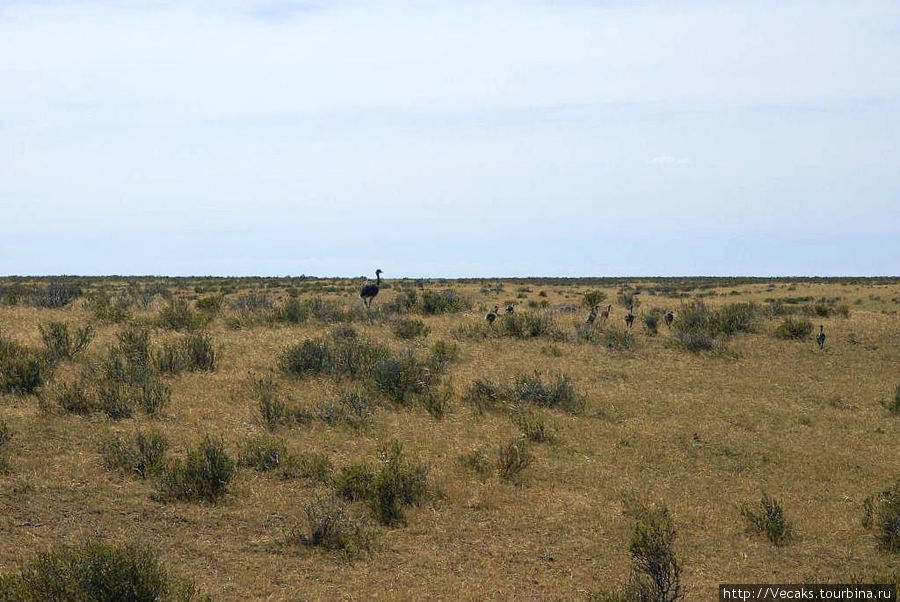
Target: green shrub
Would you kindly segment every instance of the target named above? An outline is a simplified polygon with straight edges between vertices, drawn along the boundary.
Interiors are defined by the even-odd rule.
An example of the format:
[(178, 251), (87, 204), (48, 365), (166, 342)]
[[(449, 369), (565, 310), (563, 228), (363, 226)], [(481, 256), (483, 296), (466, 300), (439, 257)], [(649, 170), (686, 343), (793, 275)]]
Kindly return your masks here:
[(561, 373), (556, 374), (550, 382), (544, 382), (539, 372), (517, 375), (509, 394), (512, 399), (520, 403), (526, 403), (544, 407), (560, 409), (573, 414), (581, 413), (585, 406), (585, 400), (579, 395), (570, 379), (565, 375)]
[(310, 310), (308, 306), (298, 299), (294, 298), (288, 298), (279, 305), (273, 312), (273, 319), (276, 321), (291, 324), (298, 324), (305, 323), (308, 319), (310, 314)]
[(715, 342), (711, 334), (705, 331), (692, 331), (684, 329), (680, 329), (675, 331), (675, 341), (684, 349), (691, 352), (712, 351), (715, 347)]
[(87, 307), (99, 321), (119, 323), (124, 321), (129, 317), (132, 304), (131, 300), (119, 295), (114, 297), (103, 291), (97, 291), (91, 295), (88, 299)]
[(522, 477), (522, 473), (531, 463), (533, 458), (527, 444), (526, 440), (522, 437), (517, 437), (498, 447), (496, 464), (500, 478), (514, 482), (519, 482)]
[(375, 389), (393, 402), (404, 406), (409, 400), (410, 396), (424, 394), (429, 388), (431, 384), (431, 378), (429, 373), (423, 365), (419, 363), (411, 352), (396, 358), (386, 357), (380, 359), (375, 363), (372, 376)]
[(761, 313), (760, 308), (752, 303), (732, 303), (720, 307), (709, 314), (709, 324), (712, 335), (732, 336), (739, 333), (748, 333), (754, 330), (757, 318)]
[(645, 330), (650, 335), (654, 335), (658, 334), (658, 328), (660, 319), (662, 315), (662, 311), (654, 309), (649, 312), (644, 314), (642, 319)]
[(4, 422), (0, 422), (0, 475), (8, 472), (10, 468), (7, 457), (7, 451), (8, 445), (12, 438), (13, 434), (8, 425)]
[(542, 337), (559, 340), (565, 337), (559, 328), (552, 313), (548, 311), (524, 311), (517, 313), (503, 313), (498, 321), (499, 325), (498, 331), (502, 335), (522, 339)]
[(877, 494), (868, 497), (864, 503), (863, 527), (874, 530), (880, 548), (886, 551), (895, 553), (900, 552), (900, 479), (893, 486)]
[(291, 539), (304, 545), (339, 551), (346, 556), (354, 557), (370, 547), (372, 537), (371, 532), (364, 521), (352, 517), (346, 504), (334, 496), (324, 498), (318, 497), (303, 507), (306, 518), (306, 526), (304, 531), (294, 530)]
[(419, 312), (428, 315), (433, 315), (449, 313), (456, 313), (470, 309), (470, 304), (453, 290), (448, 289), (441, 291), (435, 291), (427, 290), (423, 291), (421, 297), (418, 301), (417, 308)]
[(289, 453), (286, 459), (281, 462), (278, 472), (278, 476), (284, 479), (301, 478), (309, 479), (313, 481), (324, 483), (329, 481), (333, 473), (333, 467), (329, 459), (325, 455), (318, 453), (309, 453), (303, 454)]
[(889, 411), (892, 415), (900, 416), (900, 385), (897, 385), (894, 390), (893, 396), (887, 399), (883, 400), (883, 404)]
[(421, 396), (421, 402), (423, 406), (430, 415), (437, 420), (441, 420), (449, 410), (451, 406), (452, 391), (447, 387), (443, 387), (439, 390), (430, 390)]
[(793, 533), (792, 525), (785, 517), (782, 502), (764, 493), (757, 509), (746, 505), (742, 507), (741, 513), (748, 522), (748, 530), (753, 533), (765, 535), (775, 546), (781, 546), (787, 543), (792, 539)]
[(482, 477), (486, 477), (491, 469), (491, 463), (489, 457), (481, 450), (472, 450), (474, 451), (459, 456), (458, 461), (463, 468), (470, 470)]
[(232, 309), (240, 311), (264, 311), (272, 308), (272, 302), (265, 293), (251, 292), (240, 295), (232, 299), (230, 303)]
[(52, 552), (39, 554), (16, 573), (0, 575), (0, 600), (32, 602), (74, 600), (81, 601), (113, 602), (128, 601), (134, 602), (181, 601), (186, 602), (198, 598), (193, 582), (184, 582), (172, 576), (159, 560), (157, 555), (145, 546), (133, 543), (118, 545), (95, 541), (70, 548), (58, 549)]
[(117, 470), (130, 474), (134, 474), (142, 479), (161, 473), (165, 465), (165, 458), (168, 447), (168, 443), (164, 436), (156, 432), (144, 433), (140, 431), (132, 442), (119, 436), (115, 436), (102, 441), (100, 445), (100, 452), (103, 458), (105, 466), (110, 470)]
[(787, 316), (776, 329), (774, 333), (777, 338), (786, 339), (801, 339), (809, 337), (813, 330), (813, 325), (810, 320), (803, 318), (796, 318), (792, 316)]
[(50, 376), (50, 367), (44, 355), (26, 348), (11, 340), (6, 339), (0, 336), (0, 392), (18, 395), (28, 395), (36, 392)]
[(191, 309), (187, 300), (179, 298), (175, 298), (170, 300), (166, 306), (161, 309), (157, 319), (157, 323), (160, 327), (175, 330), (188, 330), (200, 328), (204, 323), (208, 321), (208, 317), (197, 313)]
[(342, 468), (332, 476), (332, 485), (336, 494), (349, 501), (355, 501), (368, 499), (371, 493), (372, 487), (375, 477), (375, 472), (370, 466), (363, 464), (352, 464)]
[(477, 379), (470, 384), (464, 398), (465, 402), (471, 406), (477, 415), (483, 414), (486, 409), (494, 409), (503, 401), (505, 394), (501, 387), (489, 380), (483, 379)]
[(41, 338), (47, 349), (47, 355), (53, 361), (72, 358), (87, 347), (92, 340), (94, 335), (93, 329), (89, 324), (81, 327), (70, 333), (68, 325), (60, 322), (52, 322), (46, 325), (40, 325)]
[(627, 330), (611, 327), (604, 332), (603, 344), (609, 349), (619, 351), (629, 351), (635, 346), (635, 339), (633, 334)]
[(395, 336), (400, 339), (408, 340), (427, 337), (429, 330), (426, 324), (422, 320), (411, 318), (402, 318), (393, 323), (392, 329)]
[(424, 464), (411, 462), (404, 457), (401, 442), (394, 440), (381, 454), (381, 467), (375, 474), (367, 501), (381, 524), (391, 525), (403, 522), (405, 506), (420, 504), (427, 494), (427, 485), (428, 469)]
[(359, 391), (349, 391), (343, 393), (335, 400), (329, 400), (319, 404), (316, 409), (316, 414), (319, 419), (330, 426), (345, 425), (354, 429), (362, 429), (370, 426), (374, 411), (374, 407), (370, 399)]
[(240, 451), (238, 462), (240, 466), (252, 468), (261, 472), (271, 471), (283, 465), (288, 457), (287, 447), (283, 440), (266, 437), (258, 437), (245, 442)]
[[(583, 296), (581, 302), (582, 307), (589, 309), (606, 301), (608, 295), (603, 291), (595, 289), (586, 292)], [(546, 297), (546, 292), (542, 296)]]
[(223, 296), (219, 295), (210, 296), (201, 298), (196, 301), (196, 309), (210, 318), (219, 314), (224, 300)]
[(161, 495), (165, 499), (175, 499), (179, 500), (217, 502), (227, 493), (228, 486), (235, 473), (234, 462), (227, 452), (222, 442), (207, 435), (196, 448), (189, 450), (185, 460), (169, 462), (159, 483)]
[(51, 281), (45, 286), (35, 288), (29, 298), (29, 304), (35, 307), (46, 308), (60, 308), (64, 307), (82, 295), (82, 289), (73, 283), (62, 281)]
[(215, 371), (217, 356), (211, 336), (205, 333), (194, 333), (166, 344), (155, 356), (155, 366), (161, 372), (173, 374), (178, 374), (184, 371)]
[(426, 364), (434, 371), (440, 373), (444, 372), (448, 366), (459, 358), (459, 346), (455, 343), (440, 340), (433, 343), (430, 348), (430, 353)]
[(681, 569), (674, 547), (677, 532), (665, 506), (659, 507), (643, 506), (637, 515), (629, 549), (632, 557), (632, 574), (626, 589), (639, 600), (677, 601), (683, 598), (684, 590), (680, 582)]
[(543, 416), (537, 413), (523, 410), (511, 414), (511, 421), (519, 428), (524, 436), (530, 441), (537, 443), (550, 443), (554, 441), (555, 437), (547, 425)]

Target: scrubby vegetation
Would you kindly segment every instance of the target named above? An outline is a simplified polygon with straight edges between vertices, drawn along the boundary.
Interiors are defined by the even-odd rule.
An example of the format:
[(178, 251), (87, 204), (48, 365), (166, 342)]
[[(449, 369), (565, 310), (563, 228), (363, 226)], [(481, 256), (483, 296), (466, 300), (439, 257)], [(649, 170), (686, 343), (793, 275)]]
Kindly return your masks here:
[(900, 479), (893, 486), (867, 498), (864, 503), (863, 527), (874, 531), (878, 545), (883, 550), (894, 553), (900, 553)]
[(777, 546), (783, 546), (793, 538), (793, 528), (791, 523), (785, 516), (783, 505), (781, 501), (764, 493), (757, 506), (744, 505), (741, 510), (742, 516), (746, 519), (749, 532), (763, 535)]
[(108, 602), (186, 602), (199, 599), (194, 583), (174, 577), (158, 558), (157, 554), (145, 546), (134, 543), (118, 545), (96, 540), (78, 546), (57, 549), (53, 551), (40, 553), (17, 572), (0, 575), (0, 600), (31, 602), (60, 601), (66, 600)]
[(167, 465), (158, 483), (161, 499), (168, 499), (190, 501), (203, 501), (214, 503), (222, 499), (228, 491), (228, 486), (235, 473), (235, 464), (221, 440), (207, 435), (197, 447), (189, 450), (185, 459), (172, 460)]

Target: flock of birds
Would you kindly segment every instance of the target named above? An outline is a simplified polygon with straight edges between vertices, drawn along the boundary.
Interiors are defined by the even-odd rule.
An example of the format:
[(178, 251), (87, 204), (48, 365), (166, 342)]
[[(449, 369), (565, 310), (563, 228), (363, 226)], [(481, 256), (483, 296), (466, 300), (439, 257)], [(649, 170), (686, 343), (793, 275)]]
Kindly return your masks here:
[[(380, 286), (382, 270), (376, 269), (376, 282), (368, 282), (360, 289), (360, 295), (366, 308), (370, 310), (372, 301), (378, 294)], [(608, 305), (606, 309), (599, 311), (600, 304), (595, 304), (591, 309), (585, 322), (591, 327), (599, 316), (602, 322), (606, 322), (611, 314), (612, 304)], [(484, 317), (491, 326), (500, 315), (499, 305), (495, 305)], [(635, 320), (634, 308), (632, 304), (623, 318), (628, 328), (632, 328)], [(820, 325), (816, 340), (820, 349), (824, 348), (826, 337), (824, 333), (824, 326)], [(670, 328), (676, 316), (672, 310), (667, 310), (663, 316), (666, 326)], [(506, 304), (505, 313), (510, 314), (515, 313), (515, 303)]]

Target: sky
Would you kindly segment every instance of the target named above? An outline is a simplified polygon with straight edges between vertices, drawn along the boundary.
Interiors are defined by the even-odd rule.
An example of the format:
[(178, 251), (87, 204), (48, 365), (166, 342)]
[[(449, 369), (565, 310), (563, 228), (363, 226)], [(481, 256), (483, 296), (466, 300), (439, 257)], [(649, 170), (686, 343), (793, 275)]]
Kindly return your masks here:
[(351, 0), (0, 0), (0, 275), (369, 275), (378, 267), (389, 277), (761, 275), (900, 275), (900, 3), (895, 0), (521, 0), (517, 1)]

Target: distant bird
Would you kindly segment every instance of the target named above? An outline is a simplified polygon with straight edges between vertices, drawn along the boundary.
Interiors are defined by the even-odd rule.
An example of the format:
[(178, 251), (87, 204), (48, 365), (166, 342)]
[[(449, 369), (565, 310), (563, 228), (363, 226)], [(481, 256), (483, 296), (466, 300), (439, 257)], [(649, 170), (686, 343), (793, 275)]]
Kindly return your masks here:
[(669, 310), (665, 312), (664, 316), (664, 320), (667, 327), (671, 327), (672, 324), (674, 320), (674, 315), (673, 311)]
[(633, 313), (633, 306), (631, 306), (625, 316), (625, 320), (627, 325), (629, 328), (633, 327), (634, 319), (635, 321), (635, 316)]
[(366, 307), (370, 308), (372, 300), (378, 295), (379, 291), (382, 269), (376, 269), (376, 282), (368, 282), (361, 288), (360, 295)]
[(491, 326), (497, 318), (499, 311), (499, 307), (495, 305), (493, 309), (486, 314), (485, 318)]
[(514, 313), (515, 309), (515, 305), (514, 303), (510, 303), (506, 305), (505, 311), (508, 315)]
[(820, 349), (823, 349), (825, 344), (826, 336), (823, 331), (824, 327), (822, 324), (819, 328), (820, 329), (816, 339)]
[(599, 304), (595, 304), (592, 308), (587, 318), (586, 322), (589, 326), (593, 324), (598, 314), (598, 310)]
[(603, 310), (600, 315), (602, 320), (605, 322), (609, 317), (611, 310), (611, 305), (608, 305), (607, 309)]

